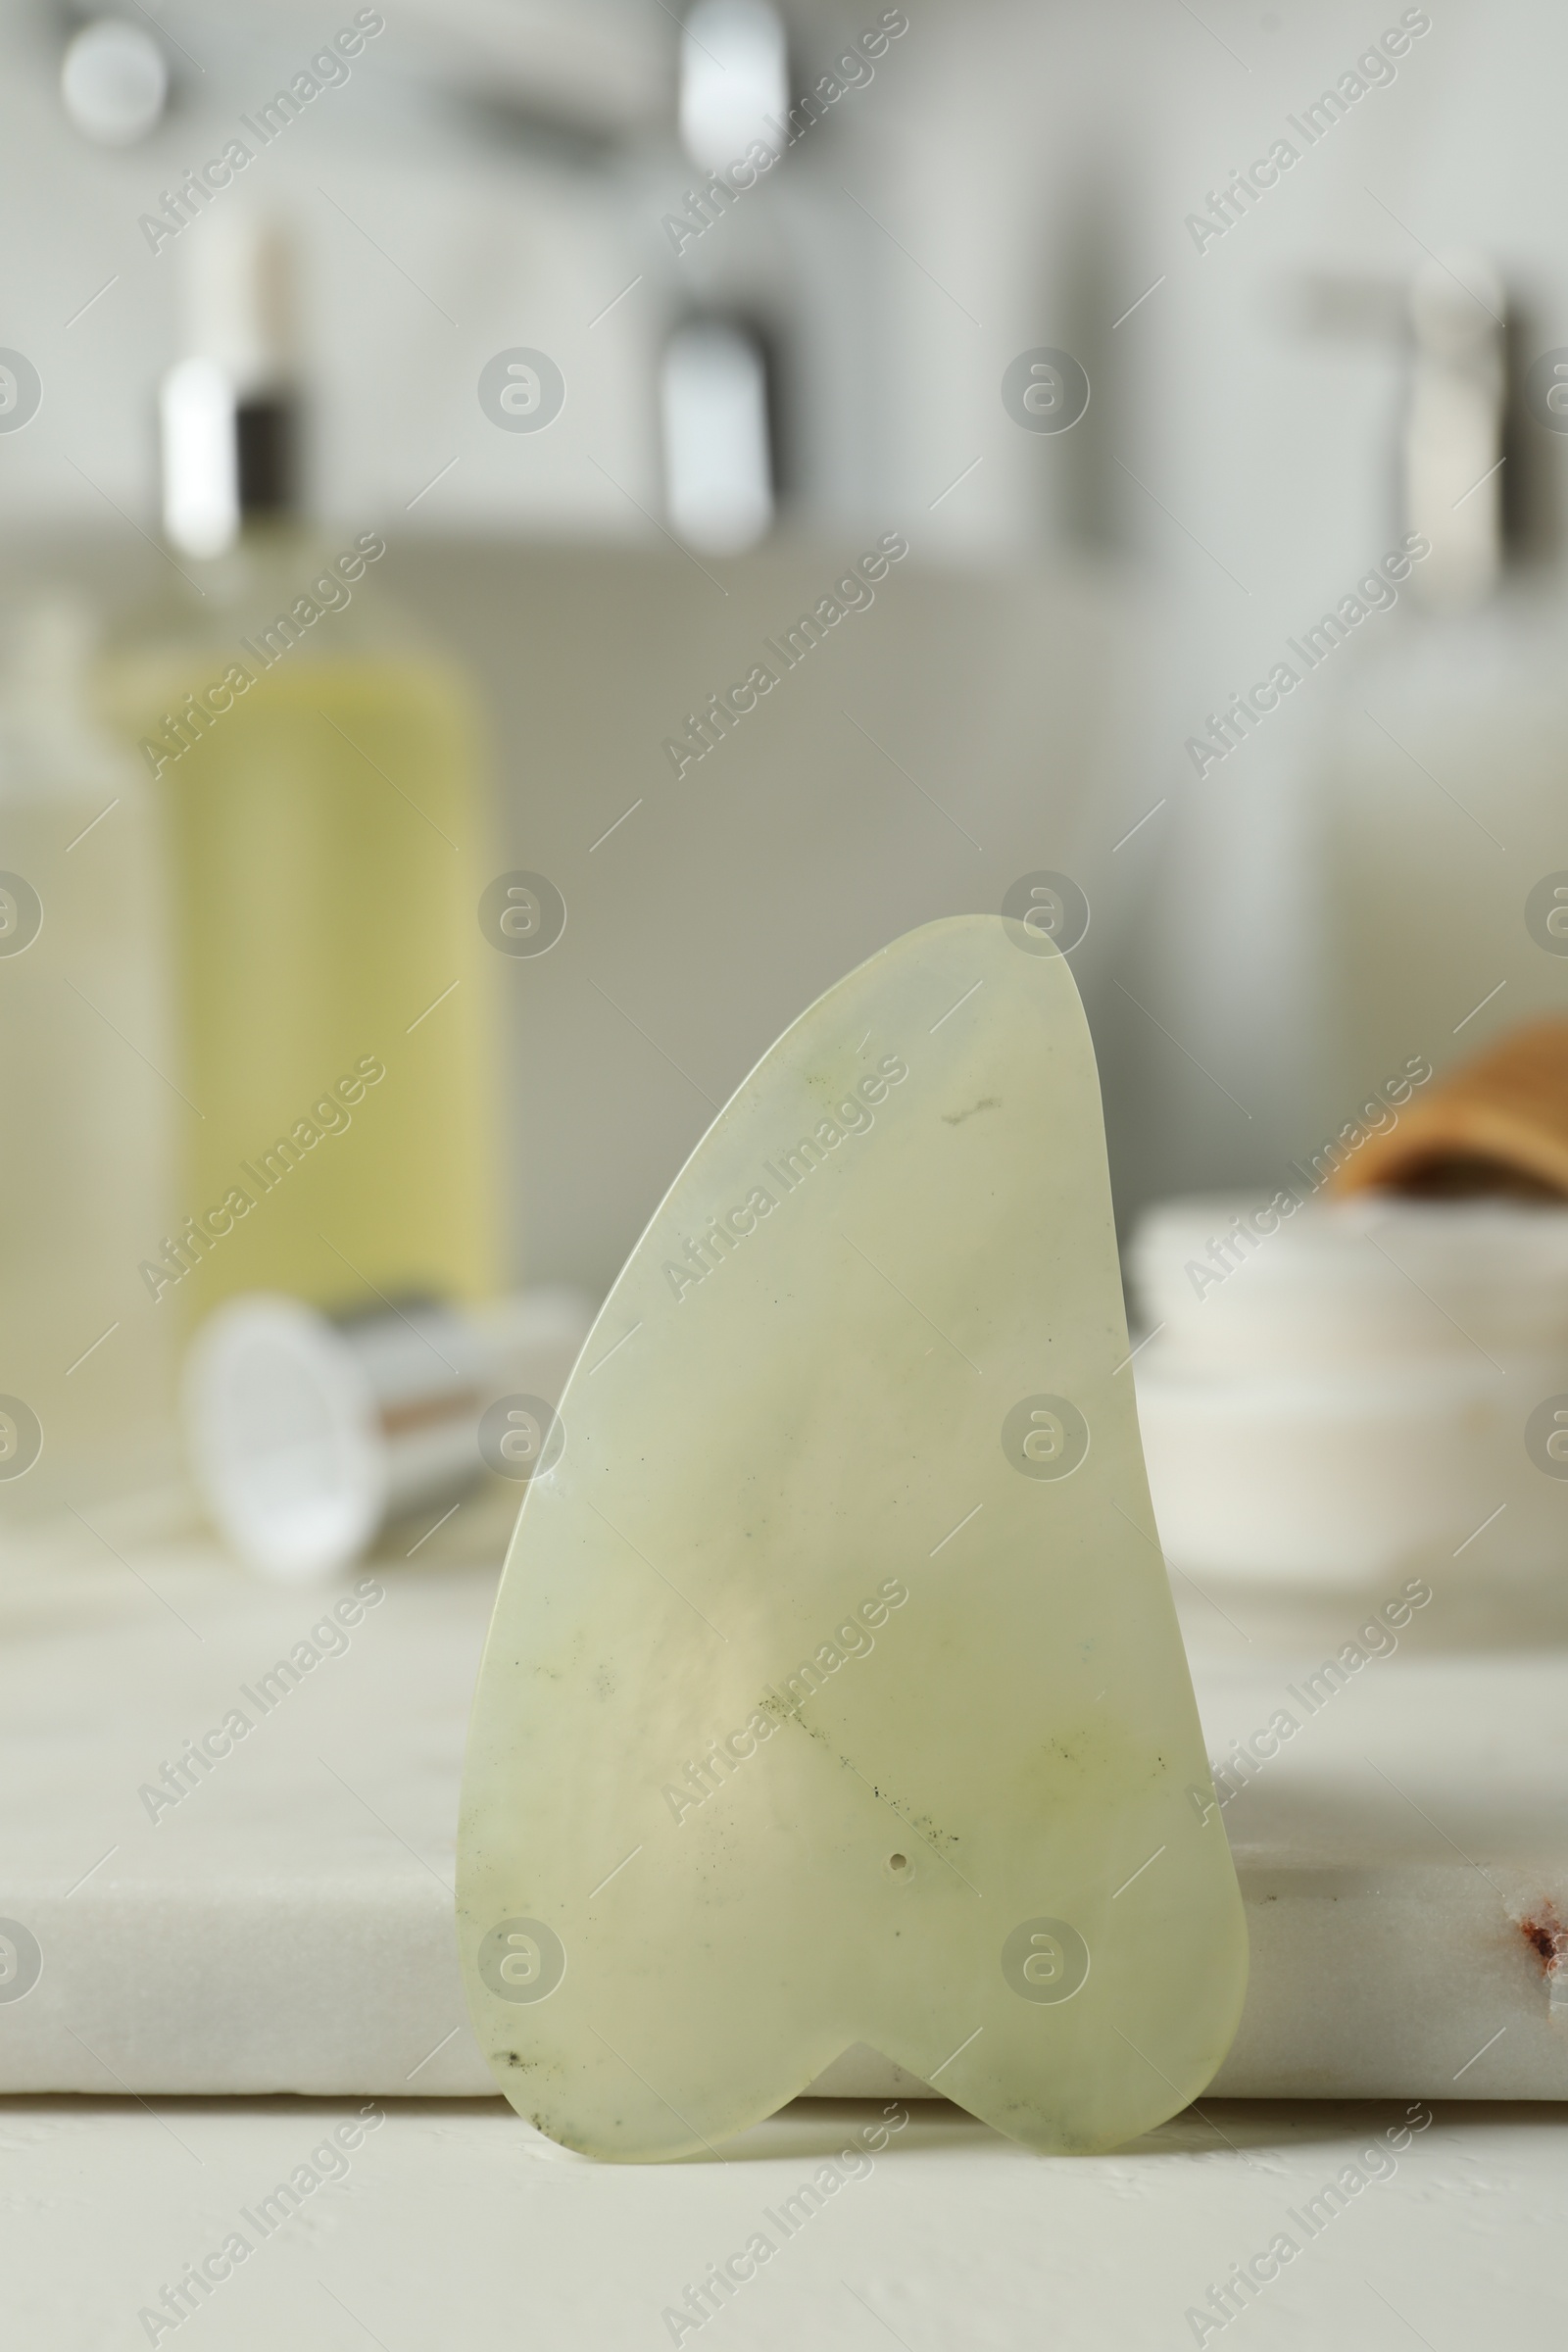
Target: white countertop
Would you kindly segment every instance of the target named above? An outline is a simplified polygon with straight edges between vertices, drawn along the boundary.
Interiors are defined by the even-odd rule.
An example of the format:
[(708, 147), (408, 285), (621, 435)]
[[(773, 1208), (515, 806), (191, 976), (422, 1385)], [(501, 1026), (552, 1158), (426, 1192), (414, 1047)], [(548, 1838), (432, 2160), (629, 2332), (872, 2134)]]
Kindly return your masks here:
[[(663, 2311), (761, 2230), (775, 2251), (718, 2314), (678, 2339), (733, 2352), (905, 2346), (905, 2352), (1173, 2352), (1200, 2337), (1187, 2312), (1285, 2231), (1299, 2250), (1244, 2314), (1201, 2337), (1272, 2352), (1450, 2351), (1521, 2336), (1551, 2344), (1568, 2326), (1568, 2284), (1559, 2256), (1568, 2166), (1564, 2109), (1541, 2105), (1444, 2107), (1400, 2154), (1387, 2149), (1404, 2106), (1207, 2102), (1112, 2157), (1052, 2160), (1027, 2153), (945, 2103), (919, 2102), (880, 2155), (836, 2161), (881, 2105), (803, 2100), (710, 2158), (659, 2167), (601, 2167), (539, 2138), (499, 2101), (392, 2101), (342, 2176), (315, 2190), (265, 2238), (247, 2218), (359, 2105), (302, 2099), (109, 2101), (36, 2096), (0, 2105), (8, 2337), (42, 2352), (128, 2352), (151, 2339), (137, 2314), (238, 2229), (251, 2250), (203, 2306), (157, 2341), (234, 2352), (474, 2352), (475, 2347), (551, 2345), (576, 2352), (654, 2352), (674, 2340)], [(773, 2218), (831, 2160), (843, 2184), (796, 2207), (790, 2238)], [(1320, 2202), (1316, 2237), (1298, 2219), (1348, 2164), (1368, 2185)]]

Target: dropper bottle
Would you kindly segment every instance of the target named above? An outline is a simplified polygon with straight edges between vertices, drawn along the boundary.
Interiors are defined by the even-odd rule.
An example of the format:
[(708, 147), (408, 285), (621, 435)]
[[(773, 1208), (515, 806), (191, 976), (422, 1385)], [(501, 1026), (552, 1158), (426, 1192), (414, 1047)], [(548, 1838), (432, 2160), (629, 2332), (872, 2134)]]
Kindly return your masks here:
[[(1385, 526), (1368, 516), (1367, 549), (1416, 548), (1394, 608), (1372, 612), (1325, 666), (1321, 760), (1311, 799), (1321, 841), (1328, 1026), (1336, 1074), (1323, 1115), (1415, 1053), (1439, 1065), (1521, 1021), (1562, 1011), (1568, 963), (1544, 915), (1568, 864), (1563, 789), (1568, 724), (1563, 654), (1568, 631), (1564, 571), (1554, 557), (1551, 474), (1561, 449), (1527, 364), (1536, 348), (1499, 272), (1483, 253), (1452, 251), (1424, 263), (1403, 294), (1403, 401), (1397, 463), (1389, 472), (1397, 512)], [(1374, 593), (1392, 600), (1393, 583), (1375, 582)]]
[(276, 224), (235, 213), (195, 222), (180, 250), (189, 263), (187, 352), (167, 376), (160, 401), (164, 501), (174, 598), (122, 641), (105, 674), (106, 703), (164, 800), (182, 1095), (180, 1220), (140, 1270), (160, 1309), (187, 1321), (237, 1291), (271, 1290), (333, 1308), (405, 1294), (478, 1298), (500, 1288), (488, 1055), (487, 959), (475, 909), (486, 871), (479, 726), (468, 681), (408, 628), (382, 586), (398, 561), (372, 514), (322, 533), (301, 519), (296, 256)]

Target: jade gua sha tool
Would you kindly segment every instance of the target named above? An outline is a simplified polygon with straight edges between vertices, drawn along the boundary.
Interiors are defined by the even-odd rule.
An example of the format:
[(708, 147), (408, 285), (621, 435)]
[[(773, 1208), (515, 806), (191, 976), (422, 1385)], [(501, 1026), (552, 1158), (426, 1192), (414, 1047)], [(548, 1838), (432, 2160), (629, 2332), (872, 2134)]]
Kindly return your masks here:
[(1246, 1929), (1150, 1505), (1138, 1435), (1094, 1054), (1070, 968), (1049, 940), (1008, 919), (971, 914), (916, 929), (864, 963), (798, 1018), (743, 1084), (683, 1167), (612, 1289), (541, 1447), (502, 1583), (475, 1695), (460, 1827), (459, 1937), (476, 2035), (514, 2107), (556, 2140), (605, 2159), (671, 2158), (707, 2147), (779, 2109), (851, 2044), (866, 2042), (1004, 2132), (1044, 2151), (1100, 2151), (1155, 2126), (1201, 2092), (1231, 2042), (1246, 1986)]

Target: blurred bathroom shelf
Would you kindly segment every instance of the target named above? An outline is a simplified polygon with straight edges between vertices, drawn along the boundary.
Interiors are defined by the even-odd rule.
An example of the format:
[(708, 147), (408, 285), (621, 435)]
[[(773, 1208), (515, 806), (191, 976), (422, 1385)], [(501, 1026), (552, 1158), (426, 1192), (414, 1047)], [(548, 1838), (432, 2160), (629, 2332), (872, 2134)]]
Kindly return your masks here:
[(648, 0), (412, 0), (404, 11), (405, 27), (414, 34), (410, 54), (424, 74), (468, 96), (511, 106), (608, 136), (653, 127), (669, 119), (674, 105), (675, 35), (669, 17)]
[[(650, 0), (408, 0), (396, 14), (401, 46), (394, 71), (403, 78), (437, 87), (602, 136), (623, 135), (673, 118), (675, 35), (670, 20)], [(319, 16), (297, 4), (232, 12), (225, 20), (189, 0), (161, 11), (162, 24), (178, 60), (200, 55), (205, 70), (253, 74), (269, 67), (288, 83), (289, 75), (275, 59), (303, 65), (324, 36)], [(346, 25), (355, 23), (354, 10), (343, 11)]]
[[(497, 1489), (421, 1538), (415, 1529), (354, 1577), (310, 1592), (249, 1581), (196, 1532), (143, 1536), (15, 1542), (0, 1577), (0, 1772), (13, 1794), (0, 1859), (0, 1915), (35, 1937), (42, 1968), (26, 1997), (0, 2002), (0, 2091), (488, 2096), (494, 2088), (466, 2022), (449, 1892), (467, 1706), (514, 1495)], [(1557, 1961), (1568, 1949), (1568, 1835), (1560, 1792), (1568, 1766), (1568, 1607), (1511, 1628), (1446, 1588), (1402, 1613), (1398, 1581), (1362, 1600), (1178, 1587), (1211, 1757), (1247, 1901), (1253, 1973), (1243, 2026), (1215, 2091), (1250, 2097), (1559, 2098), (1568, 2096), (1568, 2039)], [(867, 2095), (912, 2087), (868, 2052), (855, 2052), (822, 2079), (835, 2091)]]

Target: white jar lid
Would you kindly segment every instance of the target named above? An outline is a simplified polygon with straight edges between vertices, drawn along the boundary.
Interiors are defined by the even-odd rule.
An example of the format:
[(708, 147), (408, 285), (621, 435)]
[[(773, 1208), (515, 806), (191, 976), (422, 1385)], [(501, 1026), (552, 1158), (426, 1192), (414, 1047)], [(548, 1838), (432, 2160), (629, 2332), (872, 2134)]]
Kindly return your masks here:
[(1307, 1200), (1287, 1215), (1258, 1196), (1196, 1198), (1167, 1202), (1146, 1213), (1133, 1238), (1128, 1264), (1147, 1327), (1164, 1326), (1156, 1345), (1161, 1355), (1208, 1365), (1303, 1366), (1351, 1358), (1363, 1363), (1462, 1352), (1485, 1347), (1540, 1348), (1568, 1341), (1568, 1207), (1494, 1200), (1431, 1201), (1365, 1192), (1343, 1200)]

